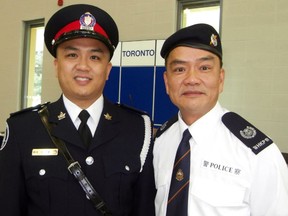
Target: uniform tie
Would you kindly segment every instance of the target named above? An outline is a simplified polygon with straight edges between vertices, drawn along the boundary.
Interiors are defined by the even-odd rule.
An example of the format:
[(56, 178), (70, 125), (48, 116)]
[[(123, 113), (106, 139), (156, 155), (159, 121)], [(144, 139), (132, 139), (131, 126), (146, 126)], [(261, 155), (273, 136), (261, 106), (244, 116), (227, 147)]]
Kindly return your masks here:
[(81, 123), (78, 129), (78, 131), (82, 139), (82, 140), (86, 147), (88, 147), (90, 144), (92, 137), (91, 131), (90, 130), (87, 124), (87, 121), (90, 116), (90, 115), (87, 110), (82, 110), (78, 116), (81, 121)]
[(167, 212), (166, 216), (173, 216), (177, 215), (186, 216), (188, 215), (188, 193), (189, 189), (190, 167), (190, 146), (189, 141), (192, 136), (191, 135), (188, 129), (183, 132), (183, 136), (178, 148), (174, 163), (173, 171), (172, 175), (167, 206)]

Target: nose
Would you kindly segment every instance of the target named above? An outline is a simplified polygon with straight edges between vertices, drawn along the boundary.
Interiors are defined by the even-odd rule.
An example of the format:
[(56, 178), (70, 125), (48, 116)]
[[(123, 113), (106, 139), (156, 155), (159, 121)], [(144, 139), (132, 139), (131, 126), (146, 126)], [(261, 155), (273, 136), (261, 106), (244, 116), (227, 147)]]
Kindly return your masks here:
[(192, 68), (193, 69), (191, 69), (188, 71), (187, 72), (184, 80), (185, 84), (190, 85), (194, 85), (199, 83), (200, 82), (199, 75), (197, 71), (198, 70), (196, 70)]
[(77, 69), (80, 70), (85, 71), (89, 70), (90, 66), (89, 65), (88, 59), (84, 57), (80, 57), (77, 65)]

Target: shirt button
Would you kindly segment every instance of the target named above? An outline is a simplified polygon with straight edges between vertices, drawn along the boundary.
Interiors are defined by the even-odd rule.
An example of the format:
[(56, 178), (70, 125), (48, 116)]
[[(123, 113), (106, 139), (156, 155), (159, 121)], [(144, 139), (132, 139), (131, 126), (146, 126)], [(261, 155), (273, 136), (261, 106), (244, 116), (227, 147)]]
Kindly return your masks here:
[(46, 174), (46, 170), (45, 169), (41, 169), (40, 171), (39, 169), (39, 175), (42, 176)]
[(127, 164), (125, 167), (126, 171), (130, 171), (130, 168)]
[(87, 160), (85, 160), (87, 165), (92, 165), (94, 162), (94, 158), (91, 156), (90, 156), (85, 159)]

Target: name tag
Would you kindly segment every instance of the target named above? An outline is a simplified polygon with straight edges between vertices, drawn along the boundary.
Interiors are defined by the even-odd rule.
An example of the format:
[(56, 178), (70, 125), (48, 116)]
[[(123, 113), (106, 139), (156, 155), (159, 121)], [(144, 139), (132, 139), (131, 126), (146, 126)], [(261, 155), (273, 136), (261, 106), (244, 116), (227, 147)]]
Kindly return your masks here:
[(32, 152), (32, 156), (54, 156), (58, 155), (58, 149), (56, 148), (53, 148), (49, 149), (33, 149)]

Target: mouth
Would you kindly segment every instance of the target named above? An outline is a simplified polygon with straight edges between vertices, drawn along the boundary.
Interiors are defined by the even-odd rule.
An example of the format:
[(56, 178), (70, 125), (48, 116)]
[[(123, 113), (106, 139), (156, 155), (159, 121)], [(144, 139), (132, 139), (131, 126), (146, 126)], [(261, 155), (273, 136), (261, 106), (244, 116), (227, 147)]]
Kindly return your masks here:
[(91, 78), (84, 76), (78, 76), (74, 77), (75, 80), (80, 82), (84, 82), (92, 80)]
[(90, 78), (86, 77), (75, 77), (74, 79), (78, 81), (85, 81), (92, 80)]
[(200, 96), (204, 94), (203, 92), (194, 90), (189, 90), (191, 91), (185, 91), (181, 94), (184, 96), (195, 97)]

